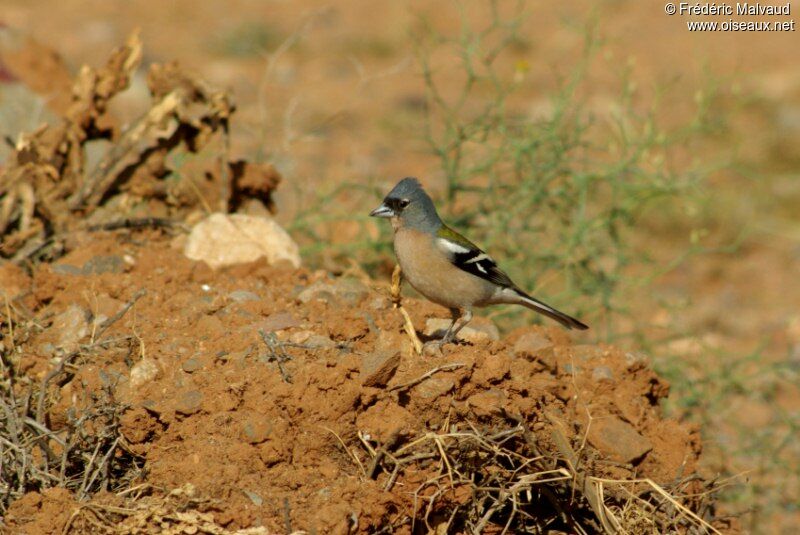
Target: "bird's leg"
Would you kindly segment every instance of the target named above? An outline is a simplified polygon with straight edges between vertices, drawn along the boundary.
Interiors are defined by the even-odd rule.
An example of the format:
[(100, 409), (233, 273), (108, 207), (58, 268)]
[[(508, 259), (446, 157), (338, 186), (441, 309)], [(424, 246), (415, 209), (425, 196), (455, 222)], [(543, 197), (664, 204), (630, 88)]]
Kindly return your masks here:
[(415, 329), (408, 313), (402, 306), (401, 290), (402, 278), (402, 271), (399, 264), (395, 266), (392, 275), (392, 282), (390, 292), (390, 296), (394, 307), (399, 309), (404, 319), (404, 329), (410, 340), (415, 350), (418, 355), (422, 354), (423, 346), (416, 333)]
[(452, 321), (449, 327), (442, 338), (436, 342), (440, 345), (444, 345), (449, 343), (453, 341), (455, 337), (454, 329), (461, 315), (460, 309), (456, 308), (451, 308), (450, 311)]
[(464, 309), (463, 312), (458, 309), (451, 309), (451, 313), (453, 316), (453, 322), (442, 340), (443, 344), (449, 343), (455, 340), (459, 332), (471, 321), (473, 314), (470, 309)]
[(467, 309), (462, 310), (457, 308), (450, 309), (452, 320), (453, 320), (450, 326), (441, 339), (429, 341), (425, 345), (425, 349), (429, 348), (440, 352), (441, 347), (454, 341), (460, 330), (472, 319), (473, 315), (471, 310)]

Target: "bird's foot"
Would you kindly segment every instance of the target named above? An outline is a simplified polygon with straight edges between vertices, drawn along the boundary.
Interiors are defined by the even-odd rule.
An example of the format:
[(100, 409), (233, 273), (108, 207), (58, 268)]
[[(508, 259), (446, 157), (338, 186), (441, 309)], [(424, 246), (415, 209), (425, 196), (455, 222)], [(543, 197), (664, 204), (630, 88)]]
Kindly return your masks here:
[(447, 345), (453, 343), (457, 343), (454, 336), (450, 333), (448, 333), (440, 339), (436, 340), (431, 340), (427, 342), (423, 345), (423, 349), (424, 353), (429, 354), (434, 354), (440, 356), (442, 355), (442, 348)]
[(424, 343), (423, 348), (423, 353), (427, 355), (436, 356), (442, 356), (442, 348), (444, 344), (443, 340), (435, 340)]

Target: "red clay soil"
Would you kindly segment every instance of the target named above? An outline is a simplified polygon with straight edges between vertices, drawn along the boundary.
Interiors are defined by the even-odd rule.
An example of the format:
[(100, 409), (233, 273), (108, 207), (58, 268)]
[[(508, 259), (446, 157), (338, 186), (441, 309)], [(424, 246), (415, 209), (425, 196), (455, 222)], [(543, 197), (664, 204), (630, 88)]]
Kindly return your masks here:
[[(123, 406), (120, 450), (140, 467), (134, 479), (117, 486), (131, 488), (144, 484), (159, 496), (180, 488), (207, 501), (195, 508), (229, 530), (264, 525), (269, 532), (365, 533), (394, 524), (396, 533), (410, 533), (410, 517), (423, 526), (427, 501), (414, 495), (422, 483), (448, 470), (438, 458), (401, 471), (393, 485), (387, 485), (391, 470), (371, 469), (365, 442), (373, 447), (408, 444), (430, 432), (509, 429), (521, 421), (544, 455), (563, 460), (551, 431), (560, 426), (587, 473), (610, 479), (650, 478), (665, 487), (694, 475), (701, 449), (697, 428), (660, 417), (659, 403), (670, 387), (650, 370), (642, 357), (605, 346), (575, 345), (561, 328), (530, 326), (497, 341), (486, 339), (446, 347), (441, 355), (415, 356), (402, 330), (401, 315), (391, 307), (387, 285), (355, 275), (343, 278), (259, 262), (217, 271), (186, 259), (179, 250), (180, 240), (153, 231), (76, 233), (69, 253), (55, 263), (35, 265), (31, 277), (9, 262), (0, 267), (0, 277), (17, 310), (19, 324), (38, 324), (17, 340), (17, 385), (39, 384), (66, 350), (83, 348), (67, 368), (69, 380), (49, 383), (47, 423), (55, 433), (104, 394)], [(3, 521), (9, 533), (61, 533), (68, 521), (73, 533), (98, 531), (86, 517), (75, 514), (81, 504), (72, 492), (57, 488), (30, 493), (12, 503)], [(405, 305), (418, 328), (430, 317), (446, 317), (445, 310), (423, 301), (405, 300)], [(88, 504), (123, 505), (127, 496), (112, 487), (94, 494)], [(469, 499), (469, 491), (454, 492), (429, 518)], [(140, 297), (126, 313), (102, 330), (139, 292)], [(410, 386), (428, 371), (450, 364), (462, 364), (441, 370)], [(259, 332), (275, 334), (268, 345)]]

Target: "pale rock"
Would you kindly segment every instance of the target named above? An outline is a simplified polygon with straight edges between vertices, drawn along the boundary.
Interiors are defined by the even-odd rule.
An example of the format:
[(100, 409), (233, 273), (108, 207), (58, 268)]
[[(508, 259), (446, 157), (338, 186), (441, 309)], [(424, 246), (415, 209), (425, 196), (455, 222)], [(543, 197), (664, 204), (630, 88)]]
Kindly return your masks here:
[(54, 317), (50, 332), (56, 349), (60, 349), (66, 352), (74, 351), (78, 346), (79, 341), (89, 334), (89, 316), (88, 312), (76, 304), (72, 304), (66, 310)]
[(147, 383), (155, 379), (158, 375), (160, 370), (154, 360), (146, 357), (142, 359), (131, 368), (130, 375), (130, 386), (134, 390)]
[(195, 225), (188, 238), (184, 250), (184, 255), (193, 260), (203, 261), (213, 268), (252, 262), (264, 256), (271, 265), (281, 261), (287, 261), (295, 267), (299, 267), (301, 263), (298, 246), (285, 230), (269, 217), (232, 214), (215, 213)]
[[(263, 330), (266, 333), (278, 331), (300, 326), (301, 322), (297, 319), (289, 312), (285, 311), (272, 313), (262, 320), (253, 324), (243, 327), (241, 331), (249, 331), (258, 332)], [(303, 343), (298, 341), (291, 340), (296, 343)]]
[(321, 300), (325, 302), (330, 302), (339, 300), (351, 305), (356, 305), (370, 293), (368, 289), (360, 280), (348, 277), (327, 281), (318, 281), (309, 286), (298, 293), (297, 298), (301, 303), (307, 303), (313, 300)]
[[(474, 344), (489, 341), (496, 341), (500, 339), (499, 331), (492, 321), (485, 318), (476, 318), (458, 332), (457, 338)], [(452, 322), (452, 320), (441, 318), (429, 318), (426, 322), (424, 333), (427, 337), (439, 338), (445, 334)]]
[(230, 292), (227, 297), (233, 301), (237, 303), (252, 302), (256, 302), (261, 299), (258, 295), (252, 292), (245, 290), (235, 290), (237, 291)]
[(614, 376), (612, 370), (607, 366), (597, 366), (592, 371), (592, 379), (598, 382), (603, 381), (614, 382)]

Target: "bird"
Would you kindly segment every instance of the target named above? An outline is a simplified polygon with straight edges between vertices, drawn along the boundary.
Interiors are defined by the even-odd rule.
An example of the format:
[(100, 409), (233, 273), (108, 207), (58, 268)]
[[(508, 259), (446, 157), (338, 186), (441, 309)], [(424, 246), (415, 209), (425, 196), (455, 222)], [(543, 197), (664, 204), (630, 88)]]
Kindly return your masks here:
[(442, 221), (431, 198), (415, 177), (405, 177), (385, 197), (380, 205), (369, 213), (371, 217), (390, 219), (394, 233), (394, 251), (403, 276), (421, 295), (433, 302), (448, 308), (452, 317), (452, 323), (441, 339), (433, 342), (440, 346), (453, 342), (458, 334), (473, 318), (472, 308), (498, 304), (513, 304), (525, 306), (558, 322), (568, 329), (587, 330), (588, 326), (582, 322), (529, 295), (511, 280), (488, 254)]

